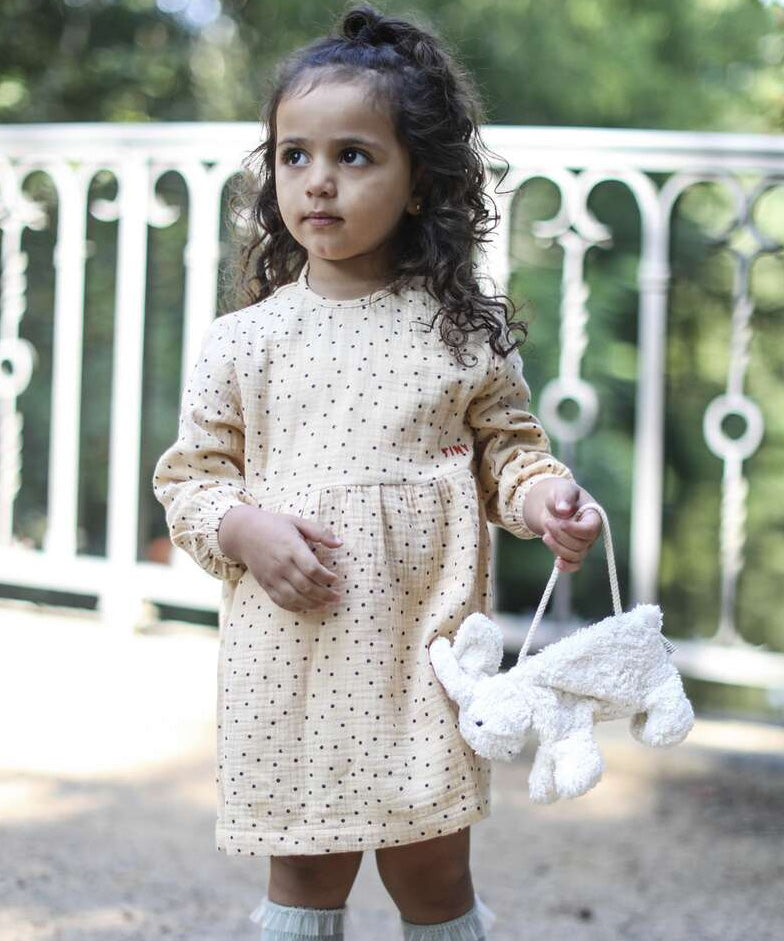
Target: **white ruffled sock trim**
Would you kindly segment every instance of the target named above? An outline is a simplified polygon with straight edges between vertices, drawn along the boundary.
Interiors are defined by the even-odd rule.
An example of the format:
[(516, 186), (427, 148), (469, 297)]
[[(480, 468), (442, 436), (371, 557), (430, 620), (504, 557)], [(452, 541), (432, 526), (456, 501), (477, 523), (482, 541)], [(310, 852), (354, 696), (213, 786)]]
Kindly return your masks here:
[(445, 922), (427, 925), (420, 925), (408, 922), (401, 918), (404, 936), (404, 941), (485, 941), (498, 916), (475, 894), (475, 904), (467, 913), (455, 919)]
[[(265, 895), (249, 917), (254, 923), (261, 924), (262, 928), (296, 938), (325, 938), (342, 941), (347, 923), (348, 907), (336, 909), (320, 909), (281, 905), (272, 901)], [(262, 937), (266, 937), (266, 932), (262, 932)]]

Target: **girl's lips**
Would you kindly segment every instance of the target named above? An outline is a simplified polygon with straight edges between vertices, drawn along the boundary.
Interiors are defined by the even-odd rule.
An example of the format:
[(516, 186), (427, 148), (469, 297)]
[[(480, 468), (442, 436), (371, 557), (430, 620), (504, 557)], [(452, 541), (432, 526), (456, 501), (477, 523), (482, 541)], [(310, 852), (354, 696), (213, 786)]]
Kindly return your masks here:
[(327, 226), (343, 220), (338, 217), (309, 216), (304, 219), (307, 222), (317, 226)]

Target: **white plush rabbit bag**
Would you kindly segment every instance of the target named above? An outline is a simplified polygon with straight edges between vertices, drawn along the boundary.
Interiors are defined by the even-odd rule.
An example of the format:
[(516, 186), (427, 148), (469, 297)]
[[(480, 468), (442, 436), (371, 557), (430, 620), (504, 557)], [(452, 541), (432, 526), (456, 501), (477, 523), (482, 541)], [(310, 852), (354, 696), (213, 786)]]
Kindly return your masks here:
[(467, 744), (483, 758), (509, 760), (519, 753), (532, 733), (540, 740), (529, 779), (530, 800), (543, 804), (584, 794), (600, 780), (604, 764), (592, 731), (596, 722), (631, 716), (630, 731), (639, 742), (654, 747), (669, 747), (682, 741), (694, 725), (694, 712), (682, 686), (681, 677), (669, 658), (675, 646), (662, 635), (662, 611), (657, 605), (640, 604), (628, 612), (622, 612), (609, 524), (603, 508), (593, 503), (580, 507), (577, 518), (590, 509), (601, 515), (614, 614), (595, 624), (580, 629), (531, 656), (526, 653), (555, 585), (559, 570), (554, 567), (515, 666), (505, 673), (498, 673), (503, 654), (503, 635), (499, 626), (479, 611), (470, 615), (460, 625), (451, 644), (446, 637), (438, 637), (428, 646), (432, 666), (447, 694), (459, 707), (459, 729)]

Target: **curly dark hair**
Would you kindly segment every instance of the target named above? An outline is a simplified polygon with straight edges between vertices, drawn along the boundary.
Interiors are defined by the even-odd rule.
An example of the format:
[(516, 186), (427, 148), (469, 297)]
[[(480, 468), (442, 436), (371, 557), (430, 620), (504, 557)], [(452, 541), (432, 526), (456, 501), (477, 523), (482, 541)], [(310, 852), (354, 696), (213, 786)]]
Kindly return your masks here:
[[(444, 41), (412, 20), (386, 16), (365, 2), (345, 10), (333, 33), (289, 54), (277, 67), (262, 115), (267, 137), (243, 160), (243, 170), (233, 181), (228, 205), (236, 225), (235, 261), (228, 271), (236, 305), (254, 304), (298, 277), (307, 259), (306, 250), (289, 234), (278, 208), (275, 181), (276, 117), (280, 101), (288, 94), (307, 90), (327, 74), (331, 80), (369, 80), (369, 93), (388, 106), (399, 138), (408, 148), (413, 171), (419, 171), (422, 209), (418, 215), (405, 214), (391, 237), (396, 264), (387, 287), (397, 294), (412, 277), (423, 276), (425, 289), (441, 305), (429, 325), (431, 329), (440, 317), (440, 336), (465, 366), (461, 351), (469, 334), (486, 328), (492, 349), (505, 357), (519, 345), (509, 332), (514, 329), (527, 336), (527, 321), (507, 320), (507, 300), (516, 314), (517, 309), (508, 294), (485, 294), (479, 287), (473, 253), (499, 221), (485, 206), (486, 169), (480, 151), (494, 155), (482, 141), (478, 128), (484, 118), (481, 99), (471, 78), (447, 49)], [(512, 344), (505, 348), (499, 338), (505, 336)]]

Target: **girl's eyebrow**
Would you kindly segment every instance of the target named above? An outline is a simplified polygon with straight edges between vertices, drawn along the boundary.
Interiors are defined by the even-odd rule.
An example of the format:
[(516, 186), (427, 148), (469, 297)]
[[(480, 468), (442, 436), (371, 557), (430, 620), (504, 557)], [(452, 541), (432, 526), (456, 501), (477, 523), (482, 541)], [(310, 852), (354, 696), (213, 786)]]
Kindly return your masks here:
[[(357, 145), (380, 149), (383, 149), (380, 143), (371, 139), (354, 136), (334, 138), (333, 143), (344, 146), (351, 145)], [(279, 141), (278, 147), (288, 144), (305, 145), (309, 143), (309, 139), (304, 137), (294, 136), (287, 136)]]

